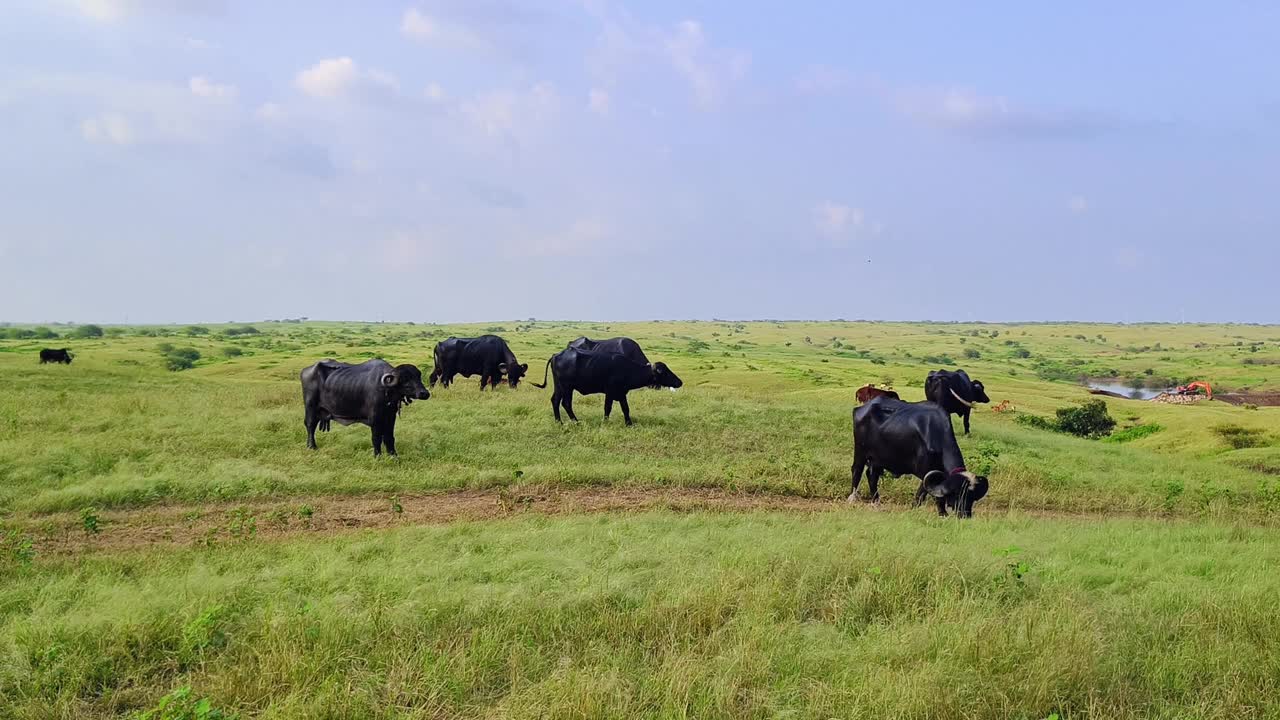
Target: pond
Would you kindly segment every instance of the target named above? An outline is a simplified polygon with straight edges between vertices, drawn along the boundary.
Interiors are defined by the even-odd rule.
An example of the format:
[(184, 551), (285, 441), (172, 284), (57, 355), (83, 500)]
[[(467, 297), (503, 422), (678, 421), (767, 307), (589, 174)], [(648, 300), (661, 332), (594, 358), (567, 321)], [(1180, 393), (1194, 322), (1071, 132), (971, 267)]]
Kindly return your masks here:
[(1141, 400), (1148, 400), (1155, 397), (1161, 393), (1166, 391), (1166, 389), (1136, 388), (1117, 382), (1113, 382), (1093, 381), (1088, 384), (1089, 388), (1118, 394), (1130, 399)]

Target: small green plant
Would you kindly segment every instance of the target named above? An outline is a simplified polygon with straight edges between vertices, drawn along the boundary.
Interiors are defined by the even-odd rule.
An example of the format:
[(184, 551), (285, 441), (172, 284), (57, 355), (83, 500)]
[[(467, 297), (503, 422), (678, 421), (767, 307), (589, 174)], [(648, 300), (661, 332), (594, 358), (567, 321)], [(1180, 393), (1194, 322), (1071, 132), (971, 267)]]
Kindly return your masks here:
[(297, 513), (309, 527), (314, 514), (314, 508), (308, 504), (304, 504), (299, 507)]
[(100, 532), (101, 526), (101, 521), (97, 509), (93, 507), (85, 507), (80, 512), (81, 525), (86, 534), (96, 535)]
[(30, 566), (36, 554), (32, 537), (28, 534), (22, 533), (16, 529), (0, 526), (0, 570), (11, 568)]
[(1166, 482), (1164, 489), (1164, 494), (1162, 502), (1162, 506), (1165, 512), (1172, 512), (1176, 507), (1185, 490), (1185, 483), (1180, 479), (1173, 479)]
[(247, 507), (239, 507), (228, 512), (228, 522), (227, 529), (231, 536), (238, 538), (247, 538), (255, 536), (257, 527), (256, 518)]
[(393, 513), (400, 515), (405, 511), (398, 495), (392, 495), (390, 498), (391, 509)]
[(209, 698), (196, 698), (192, 690), (188, 685), (171, 692), (159, 700), (155, 706), (149, 710), (136, 712), (128, 717), (132, 720), (234, 720), (237, 716), (223, 712), (213, 707)]

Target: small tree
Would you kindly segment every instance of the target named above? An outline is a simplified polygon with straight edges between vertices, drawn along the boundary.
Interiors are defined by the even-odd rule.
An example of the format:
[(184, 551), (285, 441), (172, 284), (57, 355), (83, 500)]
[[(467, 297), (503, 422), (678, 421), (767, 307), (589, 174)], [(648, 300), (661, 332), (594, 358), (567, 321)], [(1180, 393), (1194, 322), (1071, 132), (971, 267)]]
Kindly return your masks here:
[(1106, 403), (1100, 399), (1094, 399), (1075, 407), (1060, 408), (1056, 410), (1058, 430), (1082, 437), (1097, 438), (1109, 435), (1116, 424), (1115, 420), (1109, 415)]

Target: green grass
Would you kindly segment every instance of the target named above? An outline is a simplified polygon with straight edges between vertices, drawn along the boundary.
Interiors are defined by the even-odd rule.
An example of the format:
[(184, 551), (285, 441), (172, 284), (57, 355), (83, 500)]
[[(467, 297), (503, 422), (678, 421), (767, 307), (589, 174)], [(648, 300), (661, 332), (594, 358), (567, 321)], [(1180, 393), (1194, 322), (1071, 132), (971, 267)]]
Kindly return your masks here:
[[(451, 334), (476, 334), (496, 324), (452, 327), (315, 323), (260, 325), (259, 335), (225, 334), (238, 326), (211, 326), (209, 334), (187, 335), (183, 328), (130, 330), (93, 340), (66, 340), (77, 357), (72, 366), (38, 366), (34, 352), (46, 341), (0, 341), (0, 370), (7, 382), (0, 400), (0, 509), (24, 513), (273, 496), (380, 493), (510, 484), (518, 473), (527, 483), (718, 486), (823, 496), (847, 494), (852, 390), (890, 377), (905, 399), (922, 399), (927, 354), (962, 357), (962, 349), (981, 347), (982, 359), (964, 361), (971, 374), (984, 380), (993, 401), (1010, 400), (1019, 411), (1043, 415), (1090, 397), (1074, 382), (1050, 382), (1037, 376), (1036, 363), (1119, 374), (1195, 375), (1222, 387), (1280, 388), (1280, 378), (1269, 366), (1241, 365), (1238, 358), (1277, 355), (1279, 328), (1246, 326), (947, 325), (844, 323), (647, 323), (641, 324), (501, 323), (516, 353), (540, 379), (546, 357), (577, 335), (631, 334), (687, 381), (681, 392), (639, 391), (631, 395), (636, 427), (603, 421), (600, 396), (577, 399), (581, 424), (561, 427), (550, 419), (549, 392), (530, 387), (481, 394), (473, 377), (404, 410), (398, 425), (399, 461), (372, 459), (368, 429), (356, 425), (319, 436), (320, 451), (306, 451), (297, 372), (321, 356), (356, 361), (377, 355), (429, 369), (433, 343)], [(1121, 426), (1160, 425), (1162, 431), (1117, 446), (1050, 435), (981, 409), (975, 415), (973, 437), (960, 439), (970, 463), (994, 475), (987, 507), (1130, 512), (1166, 511), (1163, 487), (1170, 476), (1215, 493), (1213, 503), (1178, 503), (1175, 512), (1267, 516), (1258, 485), (1276, 477), (1234, 456), (1276, 447), (1280, 408), (1245, 409), (1215, 402), (1186, 407), (1121, 400), (1106, 401)], [(193, 370), (168, 372), (162, 346), (191, 347), (201, 354)], [(1242, 427), (1251, 447), (1236, 447), (1210, 428)], [(1000, 350), (1008, 340), (1031, 350), (1031, 360), (1014, 360)], [(887, 491), (905, 498), (912, 489), (890, 481)], [(1265, 343), (1264, 352), (1246, 352), (1253, 342)], [(1127, 351), (1160, 343), (1161, 351)]]
[[(106, 328), (103, 337), (0, 341), (0, 718), (113, 717), (170, 700), (254, 718), (532, 717), (1280, 718), (1280, 575), (1280, 408), (1247, 409), (1216, 402), (1179, 406), (1107, 399), (1118, 428), (1108, 441), (1082, 439), (1019, 424), (1019, 412), (1042, 416), (1087, 399), (1078, 376), (1211, 381), (1216, 389), (1280, 390), (1280, 328), (1251, 326), (961, 325), (842, 323), (501, 323), (466, 326), (292, 323), (177, 328)], [(252, 528), (272, 518), (239, 516), (238, 530), (208, 547), (57, 554), (43, 548), (45, 513), (66, 511), (80, 537), (117, 533), (106, 512), (183, 501), (234, 519), (236, 501), (270, 497), (302, 510), (314, 496), (379, 494), (391, 509), (402, 492), (514, 486), (711, 487), (836, 498), (848, 493), (853, 389), (890, 380), (906, 400), (922, 399), (924, 377), (940, 358), (954, 358), (1017, 412), (975, 412), (972, 436), (959, 438), (968, 467), (991, 475), (991, 491), (971, 522), (939, 521), (928, 511), (846, 509), (809, 515), (660, 512), (520, 519), (265, 541)], [(478, 392), (474, 377), (403, 410), (398, 427), (399, 460), (372, 458), (368, 429), (335, 427), (307, 452), (297, 371), (320, 357), (416, 362), (426, 373), (435, 341), (499, 327), (539, 380), (545, 358), (575, 336), (631, 335), (686, 380), (681, 392), (633, 392), (634, 428), (602, 419), (602, 398), (578, 398), (579, 425), (554, 423), (547, 390)], [(35, 353), (44, 345), (72, 349), (72, 366), (40, 366)], [(916, 482), (889, 478), (881, 490), (890, 503), (906, 504)], [(167, 371), (175, 347), (200, 353), (189, 370)]]
[(221, 710), (271, 718), (422, 717), (790, 717), (1085, 718), (1276, 718), (1280, 666), (1279, 537), (1275, 530), (1216, 524), (980, 518), (966, 524), (919, 515), (859, 511), (808, 516), (675, 514), (524, 519), (395, 530), (314, 541), (64, 560), (12, 575), (0, 587), (0, 696), (11, 699), (11, 717), (104, 717), (148, 706), (173, 689), (187, 686)]

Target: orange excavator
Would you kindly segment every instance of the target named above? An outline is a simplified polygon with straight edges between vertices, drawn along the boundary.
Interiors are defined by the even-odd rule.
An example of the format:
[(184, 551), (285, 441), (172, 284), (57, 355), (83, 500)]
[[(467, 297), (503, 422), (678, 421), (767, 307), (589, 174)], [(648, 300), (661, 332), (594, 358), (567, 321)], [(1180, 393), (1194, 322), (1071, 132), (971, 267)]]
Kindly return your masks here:
[(1197, 394), (1202, 391), (1210, 401), (1213, 396), (1211, 387), (1208, 382), (1199, 381), (1195, 381), (1184, 385), (1179, 386), (1174, 390), (1179, 394)]

